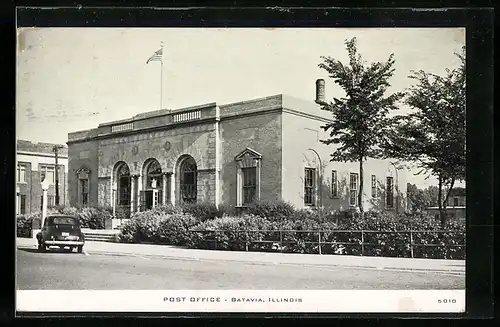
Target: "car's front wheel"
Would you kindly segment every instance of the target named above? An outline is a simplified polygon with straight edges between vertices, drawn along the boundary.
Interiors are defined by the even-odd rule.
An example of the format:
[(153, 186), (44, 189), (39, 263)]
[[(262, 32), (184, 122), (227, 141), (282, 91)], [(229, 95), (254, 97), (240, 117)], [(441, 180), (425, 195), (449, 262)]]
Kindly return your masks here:
[(79, 246), (78, 245), (77, 250), (78, 253), (82, 253), (83, 251), (83, 246)]
[(44, 252), (46, 251), (46, 247), (45, 244), (44, 244), (41, 242), (39, 242), (38, 245), (38, 249), (40, 252)]

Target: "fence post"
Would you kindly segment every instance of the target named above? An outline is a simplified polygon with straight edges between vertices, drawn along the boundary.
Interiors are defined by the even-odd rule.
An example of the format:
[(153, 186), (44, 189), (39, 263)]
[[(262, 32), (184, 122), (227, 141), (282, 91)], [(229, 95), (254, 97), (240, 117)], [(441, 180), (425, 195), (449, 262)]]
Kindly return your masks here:
[(279, 233), (279, 240), (280, 250), (281, 254), (283, 252), (282, 237), (282, 231), (280, 228)]
[(217, 231), (215, 231), (214, 234), (214, 245), (216, 251), (217, 249)]
[(362, 229), (361, 232), (361, 256), (364, 256), (364, 233)]
[(319, 252), (320, 256), (322, 254), (321, 247), (321, 231), (318, 231), (318, 242)]
[(410, 233), (410, 246), (411, 258), (414, 258), (413, 243), (413, 234), (411, 230)]

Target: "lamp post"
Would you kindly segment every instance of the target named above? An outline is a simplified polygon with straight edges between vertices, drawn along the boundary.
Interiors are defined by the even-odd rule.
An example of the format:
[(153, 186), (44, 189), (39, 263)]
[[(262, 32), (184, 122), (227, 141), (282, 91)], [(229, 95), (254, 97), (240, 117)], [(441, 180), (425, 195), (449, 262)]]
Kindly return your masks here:
[(43, 228), (44, 221), (46, 217), (47, 213), (47, 191), (49, 187), (50, 183), (48, 179), (47, 178), (43, 178), (45, 179), (41, 182), (42, 191), (43, 189), (42, 206), (42, 213), (41, 224), (41, 228)]
[(19, 202), (20, 201), (19, 197), (20, 193), (20, 188), (17, 184), (16, 187), (16, 214), (21, 214)]
[(399, 211), (399, 191), (398, 174), (398, 168), (395, 163), (391, 162), (389, 163), (395, 168), (396, 178), (396, 213), (400, 212)]

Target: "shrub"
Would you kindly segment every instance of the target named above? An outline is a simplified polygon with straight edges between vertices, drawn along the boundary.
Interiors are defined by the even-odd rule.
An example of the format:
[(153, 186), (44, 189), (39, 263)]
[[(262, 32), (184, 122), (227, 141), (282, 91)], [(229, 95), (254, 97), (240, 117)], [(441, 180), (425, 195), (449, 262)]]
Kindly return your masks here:
[[(115, 214), (114, 218), (117, 219), (129, 219), (131, 216), (130, 207), (128, 206), (116, 206), (115, 209)], [(111, 212), (112, 214), (112, 209)]]
[(183, 213), (183, 212), (182, 208), (178, 206), (174, 206), (170, 204), (165, 204), (167, 205), (162, 205), (158, 206), (151, 210), (151, 211), (155, 213), (167, 215), (168, 214), (179, 214)]
[(100, 229), (105, 229), (105, 220), (113, 218), (110, 212), (102, 208), (97, 207), (88, 207), (82, 209), (77, 215), (80, 221), (81, 228)]
[(209, 203), (193, 203), (191, 204), (184, 204), (180, 205), (180, 209), (185, 213), (193, 216), (201, 221), (223, 217), (224, 213), (224, 206), (219, 206), (218, 208), (215, 204)]
[(144, 212), (135, 213), (130, 220), (129, 220), (121, 226), (121, 231), (120, 240), (123, 242), (137, 243), (146, 242), (159, 242), (158, 232), (159, 226), (159, 222), (162, 216), (160, 213), (152, 211), (146, 211)]
[(85, 207), (81, 208), (73, 207), (62, 207), (58, 209), (60, 214), (68, 215), (77, 217), (79, 221), (81, 228), (100, 229), (105, 229), (105, 220), (113, 218), (112, 217), (111, 211), (113, 210), (108, 207), (100, 206), (95, 207)]
[(160, 244), (179, 245), (183, 245), (188, 242), (189, 235), (189, 229), (199, 221), (196, 218), (188, 214), (174, 212), (170, 214), (163, 213), (162, 210), (153, 210), (137, 213), (121, 227), (120, 241), (127, 243), (137, 243), (150, 242)]
[(159, 243), (164, 244), (175, 245), (182, 246), (187, 244), (190, 238), (190, 233), (189, 229), (197, 223), (198, 223), (198, 219), (193, 216), (189, 214), (185, 214), (173, 213), (175, 214), (167, 215), (160, 220), (159, 225), (158, 231)]
[(294, 206), (290, 203), (285, 201), (260, 201), (262, 202), (257, 202), (250, 205), (246, 208), (245, 213), (252, 215), (261, 217), (266, 218), (271, 221), (279, 221), (289, 219), (293, 219), (292, 217), (296, 214), (296, 210)]
[(26, 237), (28, 238), (32, 236), (33, 223), (35, 222), (35, 224), (40, 225), (41, 217), (41, 213), (33, 213), (35, 214), (23, 215), (18, 215), (16, 218), (17, 222), (16, 227), (16, 231), (17, 237)]

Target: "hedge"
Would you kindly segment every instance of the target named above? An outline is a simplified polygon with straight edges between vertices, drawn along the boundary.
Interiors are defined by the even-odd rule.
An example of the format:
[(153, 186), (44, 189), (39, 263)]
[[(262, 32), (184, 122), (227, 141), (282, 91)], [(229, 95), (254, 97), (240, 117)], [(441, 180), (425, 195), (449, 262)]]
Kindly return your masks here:
[[(413, 257), (418, 258), (434, 258), (465, 259), (465, 248), (456, 246), (465, 243), (465, 224), (451, 220), (446, 227), (447, 233), (440, 233), (440, 223), (431, 217), (423, 214), (396, 214), (388, 212), (367, 212), (362, 219), (359, 214), (349, 213), (346, 219), (337, 219), (338, 215), (327, 216), (311, 210), (290, 210), (290, 206), (282, 203), (275, 205), (267, 203), (259, 207), (255, 205), (240, 216), (229, 216), (223, 213), (221, 217), (209, 218), (204, 214), (193, 215), (198, 211), (185, 212), (183, 208), (167, 206), (136, 214), (122, 227), (121, 238), (122, 242), (144, 242), (185, 246), (189, 248), (243, 251), (277, 251), (289, 253), (319, 253), (318, 238), (318, 231), (321, 231), (321, 242), (329, 243), (321, 246), (321, 254), (336, 254), (359, 255), (374, 256), (397, 257), (410, 257), (410, 234), (396, 232), (413, 230)], [(277, 216), (270, 217), (270, 211)]]

